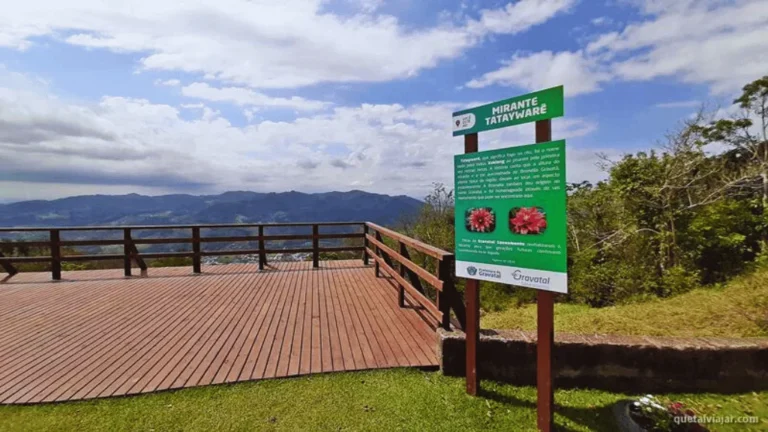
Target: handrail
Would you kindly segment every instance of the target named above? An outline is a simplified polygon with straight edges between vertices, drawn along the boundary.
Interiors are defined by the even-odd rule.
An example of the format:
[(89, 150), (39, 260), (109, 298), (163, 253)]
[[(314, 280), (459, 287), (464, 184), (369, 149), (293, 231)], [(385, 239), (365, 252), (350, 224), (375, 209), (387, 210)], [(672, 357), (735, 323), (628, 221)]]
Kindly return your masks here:
[(323, 226), (344, 226), (357, 225), (362, 226), (366, 222), (358, 221), (351, 221), (347, 222), (281, 222), (273, 223), (217, 224), (195, 224), (173, 225), (143, 225), (121, 226), (77, 226), (69, 227), (65, 226), (61, 227), (0, 227), (0, 232), (26, 231), (29, 232), (46, 232), (55, 229), (61, 231), (83, 231), (106, 230), (118, 230), (129, 229), (133, 230), (176, 229), (191, 229), (196, 227), (201, 229), (212, 228), (258, 228), (259, 226), (276, 227), (294, 227), (320, 225)]
[[(15, 257), (6, 257), (0, 254), (0, 264), (11, 276), (17, 272), (12, 263), (51, 262), (52, 279), (61, 280), (61, 262), (123, 259), (125, 276), (131, 276), (132, 262), (136, 262), (144, 275), (147, 269), (143, 259), (173, 257), (192, 258), (193, 273), (201, 273), (201, 258), (206, 256), (258, 254), (259, 270), (267, 265), (267, 253), (312, 253), (313, 268), (319, 267), (319, 253), (324, 252), (357, 251), (362, 252), (363, 263), (367, 265), (370, 257), (374, 260), (376, 277), (383, 271), (396, 282), (399, 290), (398, 302), (401, 307), (405, 307), (406, 293), (444, 328), (449, 329), (451, 324), (451, 310), (455, 315), (459, 326), (463, 329), (466, 322), (463, 299), (456, 289), (453, 278), (454, 255), (450, 252), (443, 250), (371, 222), (311, 222), (301, 223), (217, 224), (77, 227), (0, 227), (0, 232), (49, 232), (49, 241), (0, 242), (0, 246), (25, 247), (37, 246), (50, 248), (51, 256)], [(61, 231), (101, 231), (123, 230), (123, 239), (95, 240), (60, 240)], [(75, 255), (61, 256), (61, 247), (123, 245), (123, 254)], [(132, 238), (133, 230), (187, 230), (191, 230), (191, 236), (163, 238)], [(191, 244), (192, 252), (171, 252), (141, 253), (136, 246), (146, 244)], [(226, 236), (201, 236), (201, 230), (217, 228), (258, 228), (258, 235)], [(202, 250), (203, 243), (258, 242), (258, 249), (222, 250)], [(281, 240), (311, 240), (311, 247), (287, 249), (269, 248), (267, 242)], [(408, 247), (436, 260), (434, 275), (412, 260)], [(265, 234), (265, 227), (312, 227), (312, 234)], [(321, 247), (321, 240), (359, 238), (363, 240), (363, 246), (345, 246)], [(320, 228), (325, 226), (361, 226), (363, 233), (320, 233)], [(426, 294), (422, 281), (436, 290), (436, 304)], [(384, 236), (400, 245), (397, 250), (385, 244)]]
[[(131, 262), (135, 260), (144, 275), (147, 269), (144, 258), (193, 257), (193, 273), (201, 273), (201, 257), (208, 256), (257, 254), (259, 258), (259, 269), (263, 269), (267, 262), (266, 253), (312, 253), (313, 267), (319, 267), (319, 254), (323, 252), (364, 251), (362, 246), (321, 247), (320, 241), (331, 239), (364, 238), (364, 233), (320, 233), (319, 228), (325, 226), (364, 226), (364, 222), (312, 222), (305, 223), (221, 224), (130, 226), (96, 227), (62, 227), (48, 228), (34, 227), (30, 228), (18, 227), (0, 228), (0, 232), (49, 232), (49, 241), (0, 242), (0, 246), (21, 247), (48, 247), (51, 252), (49, 256), (19, 257), (7, 257), (0, 255), (0, 265), (12, 276), (18, 272), (12, 263), (51, 262), (52, 279), (61, 280), (61, 262), (124, 259), (124, 275), (131, 276)], [(60, 240), (60, 231), (93, 231), (96, 230), (123, 230), (123, 239), (97, 240)], [(123, 254), (103, 254), (61, 255), (61, 246), (100, 246), (103, 245), (123, 245)], [(191, 237), (154, 238), (132, 239), (132, 230), (160, 230), (168, 230), (192, 229)], [(217, 228), (258, 228), (259, 235), (201, 237), (200, 230)], [(144, 244), (192, 244), (192, 252), (169, 252), (141, 253), (135, 246)], [(217, 242), (258, 242), (260, 248), (254, 249), (202, 251), (201, 244)], [(264, 228), (277, 227), (298, 227), (300, 226), (312, 227), (312, 234), (272, 235), (265, 235)], [(266, 242), (279, 240), (310, 240), (313, 247), (285, 249), (269, 248)]]
[(402, 242), (424, 253), (440, 260), (448, 256), (453, 256), (453, 253), (449, 252), (443, 250), (404, 235), (390, 229), (389, 229), (367, 221), (366, 226), (386, 236)]
[[(450, 329), (450, 312), (453, 310), (459, 325), (463, 329), (466, 322), (464, 302), (456, 289), (452, 275), (454, 260), (453, 254), (373, 223), (367, 222), (364, 228), (364, 263), (368, 264), (368, 257), (373, 258), (375, 262), (375, 273), (378, 278), (381, 269), (397, 282), (399, 293), (399, 305), (404, 308), (406, 292), (446, 329)], [(408, 251), (408, 246), (437, 260), (434, 275), (413, 261)], [(436, 305), (426, 295), (421, 283), (422, 279), (437, 291)], [(386, 245), (382, 236), (398, 242), (399, 252)], [(369, 234), (372, 230), (375, 234)]]

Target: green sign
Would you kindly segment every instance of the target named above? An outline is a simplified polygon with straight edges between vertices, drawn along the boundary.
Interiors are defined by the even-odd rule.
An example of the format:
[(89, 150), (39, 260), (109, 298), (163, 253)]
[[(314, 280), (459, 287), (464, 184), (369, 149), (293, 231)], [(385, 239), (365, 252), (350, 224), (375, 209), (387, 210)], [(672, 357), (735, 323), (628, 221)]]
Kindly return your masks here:
[(459, 155), (455, 156), (455, 188), (456, 276), (498, 282), (563, 293), (567, 293), (565, 140)]
[(559, 117), (564, 115), (564, 97), (563, 86), (560, 86), (476, 107), (453, 113), (453, 136), (457, 136), (500, 128)]

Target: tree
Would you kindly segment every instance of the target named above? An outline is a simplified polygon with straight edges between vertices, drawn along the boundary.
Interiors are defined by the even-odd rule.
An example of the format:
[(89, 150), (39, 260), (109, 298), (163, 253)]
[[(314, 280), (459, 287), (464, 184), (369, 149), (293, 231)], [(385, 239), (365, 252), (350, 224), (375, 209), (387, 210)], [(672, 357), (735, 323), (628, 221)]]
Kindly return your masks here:
[(730, 119), (719, 119), (711, 122), (705, 126), (699, 126), (694, 130), (701, 134), (701, 141), (706, 144), (725, 144), (730, 150), (723, 157), (731, 160), (732, 175), (727, 184), (731, 189), (738, 191), (744, 189), (756, 190), (760, 198), (760, 206), (764, 216), (768, 210), (768, 75), (743, 86), (742, 95), (732, 102), (742, 110), (738, 115)]

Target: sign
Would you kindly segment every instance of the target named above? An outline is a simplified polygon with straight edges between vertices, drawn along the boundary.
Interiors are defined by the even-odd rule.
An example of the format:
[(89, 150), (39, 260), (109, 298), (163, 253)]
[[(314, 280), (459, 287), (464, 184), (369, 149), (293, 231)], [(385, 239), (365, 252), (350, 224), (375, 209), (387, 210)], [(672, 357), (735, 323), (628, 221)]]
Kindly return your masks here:
[(549, 142), (455, 156), (455, 189), (456, 275), (464, 278), (492, 281), (567, 294), (567, 249), (565, 159), (565, 140)]
[(564, 116), (564, 97), (563, 86), (560, 86), (476, 107), (453, 113), (453, 136), (456, 136), (501, 128), (520, 124)]

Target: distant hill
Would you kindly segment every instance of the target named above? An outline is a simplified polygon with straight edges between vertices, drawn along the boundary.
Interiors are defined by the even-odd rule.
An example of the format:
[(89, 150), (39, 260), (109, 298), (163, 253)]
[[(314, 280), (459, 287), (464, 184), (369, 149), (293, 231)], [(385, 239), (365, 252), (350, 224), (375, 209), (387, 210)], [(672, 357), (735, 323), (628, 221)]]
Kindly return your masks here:
[(45, 226), (138, 225), (214, 223), (303, 222), (354, 221), (371, 221), (382, 224), (391, 224), (418, 211), (423, 203), (407, 196), (391, 196), (357, 191), (308, 194), (294, 191), (281, 193), (263, 193), (235, 191), (214, 195), (181, 195), (145, 196), (136, 194), (122, 195), (100, 195), (78, 196), (52, 200), (26, 201), (0, 205), (0, 226)]

